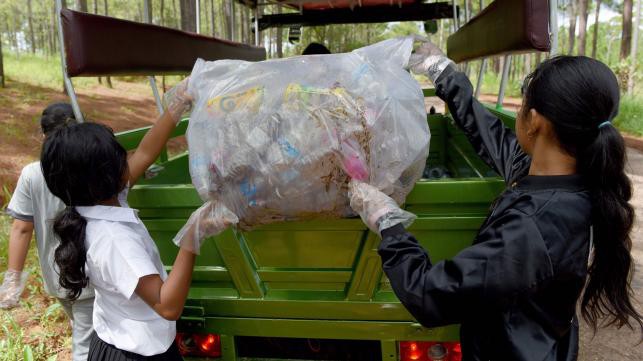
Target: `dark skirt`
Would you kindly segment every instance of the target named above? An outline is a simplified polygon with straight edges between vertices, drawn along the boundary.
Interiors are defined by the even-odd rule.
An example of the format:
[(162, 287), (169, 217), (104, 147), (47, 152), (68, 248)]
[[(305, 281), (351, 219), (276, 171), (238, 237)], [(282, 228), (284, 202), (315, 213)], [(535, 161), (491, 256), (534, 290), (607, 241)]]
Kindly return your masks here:
[(112, 345), (105, 342), (97, 336), (96, 332), (94, 332), (91, 339), (88, 357), (88, 361), (140, 361), (144, 360), (159, 361), (172, 361), (183, 360), (181, 355), (175, 342), (173, 342), (169, 349), (165, 352), (161, 354), (150, 356), (143, 356), (132, 352), (121, 350)]

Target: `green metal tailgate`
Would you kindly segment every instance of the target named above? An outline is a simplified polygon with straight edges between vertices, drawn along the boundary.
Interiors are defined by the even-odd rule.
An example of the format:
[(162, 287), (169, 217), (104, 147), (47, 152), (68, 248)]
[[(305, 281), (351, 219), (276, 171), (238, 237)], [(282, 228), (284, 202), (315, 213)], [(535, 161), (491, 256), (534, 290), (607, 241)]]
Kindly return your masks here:
[[(178, 328), (222, 334), (223, 348), (234, 349), (234, 336), (290, 337), (382, 340), (382, 351), (390, 351), (394, 340), (422, 340), (449, 341), (458, 339), (458, 326), (429, 329), (422, 328), (399, 303), (382, 271), (377, 249), (379, 238), (373, 234), (357, 219), (349, 219), (279, 223), (264, 226), (250, 232), (229, 230), (205, 243), (198, 257), (186, 309)], [(405, 208), (419, 216), (410, 230), (428, 251), (434, 263), (452, 257), (471, 243), (493, 200), (504, 188), (504, 184), (477, 156), (462, 133), (456, 129), (448, 116), (431, 115), (428, 120), (432, 133), (429, 166), (445, 166), (454, 178), (419, 181), (407, 200)], [(158, 246), (164, 264), (171, 266), (178, 250), (170, 241), (201, 201), (190, 183), (187, 154), (183, 154), (162, 163), (164, 170), (156, 177), (134, 187), (129, 196), (129, 205), (140, 210), (140, 215)], [(136, 146), (145, 130), (137, 130), (118, 135), (122, 143), (130, 149)], [(512, 120), (511, 114), (499, 114), (510, 124)], [(176, 136), (186, 131), (184, 121)]]

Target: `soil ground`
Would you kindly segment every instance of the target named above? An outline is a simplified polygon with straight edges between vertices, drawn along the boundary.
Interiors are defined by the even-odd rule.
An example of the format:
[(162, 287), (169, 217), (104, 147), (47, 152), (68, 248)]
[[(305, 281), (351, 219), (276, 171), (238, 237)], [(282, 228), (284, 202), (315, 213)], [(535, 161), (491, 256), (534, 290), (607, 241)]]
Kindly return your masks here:
[[(7, 88), (0, 90), (0, 107), (4, 110), (0, 114), (0, 184), (9, 190), (13, 189), (22, 167), (37, 158), (41, 142), (41, 135), (38, 122), (41, 111), (48, 104), (55, 101), (65, 101), (66, 97), (62, 92), (18, 82), (9, 82)], [(118, 131), (149, 125), (154, 122), (157, 112), (147, 84), (114, 81), (114, 90), (99, 85), (78, 89), (81, 107), (88, 119), (106, 124)], [(42, 330), (40, 319), (54, 301), (43, 293), (42, 286), (35, 277), (31, 277), (28, 289), (23, 296), (29, 298), (30, 308), (21, 307), (9, 311), (23, 331), (27, 342), (45, 339), (37, 336), (44, 333), (67, 340), (56, 344), (58, 348), (50, 351), (58, 354), (58, 361), (70, 360), (69, 343), (69, 325), (63, 316), (49, 322), (46, 330)], [(581, 333), (580, 360), (643, 360), (643, 346), (637, 343), (642, 335), (627, 328), (616, 329), (612, 328), (602, 329), (594, 336), (587, 325), (582, 324)], [(633, 236), (633, 253), (638, 271), (632, 281), (633, 292), (638, 301), (638, 310), (643, 313), (643, 224), (643, 153), (630, 149), (628, 172), (634, 184), (635, 194), (633, 201), (638, 217)], [(507, 98), (504, 105), (508, 110), (516, 110), (520, 105), (520, 99)], [(427, 106), (436, 105), (436, 111), (443, 111), (440, 102), (428, 101)], [(185, 145), (179, 141), (172, 144), (171, 149), (180, 149)], [(486, 95), (481, 98), (487, 102), (495, 102), (495, 97)], [(0, 199), (1, 205), (5, 200)]]

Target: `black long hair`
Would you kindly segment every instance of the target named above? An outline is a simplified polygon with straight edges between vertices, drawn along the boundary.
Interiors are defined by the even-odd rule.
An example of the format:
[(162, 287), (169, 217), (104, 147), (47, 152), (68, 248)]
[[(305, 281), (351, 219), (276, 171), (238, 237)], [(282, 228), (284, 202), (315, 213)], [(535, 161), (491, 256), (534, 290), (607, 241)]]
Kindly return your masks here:
[(117, 141), (111, 129), (103, 125), (92, 123), (83, 123), (60, 128), (49, 134), (44, 142), (41, 154), (41, 165), (46, 183), (50, 191), (64, 202), (66, 206), (55, 219), (53, 227), (60, 240), (60, 245), (55, 249), (54, 260), (59, 270), (59, 284), (67, 290), (69, 300), (74, 300), (79, 297), (83, 288), (87, 286), (88, 280), (85, 271), (86, 252), (85, 239), (86, 220), (76, 211), (75, 206), (93, 206), (117, 196), (124, 186), (124, 175), (127, 171), (126, 151)]
[(72, 107), (69, 103), (60, 102), (56, 103), (52, 103), (44, 109), (41, 115), (40, 123), (42, 132), (47, 135), (59, 128), (69, 126), (69, 125), (78, 124)]
[(630, 236), (634, 220), (634, 210), (629, 201), (632, 195), (631, 182), (625, 173), (626, 155), (624, 140), (618, 131), (610, 124), (618, 112), (620, 96), (617, 78), (606, 65), (594, 59), (580, 56), (560, 56), (545, 61), (528, 77), (523, 88), (524, 96), (524, 112), (533, 108), (551, 122), (560, 143), (565, 151), (576, 158), (578, 174), (584, 175), (590, 191), (592, 203), (592, 223), (594, 252), (588, 271), (588, 280), (581, 300), (581, 311), (584, 318), (596, 330), (599, 318), (607, 318), (606, 325), (627, 326), (633, 329), (630, 317), (643, 329), (643, 319), (632, 304), (633, 291), (629, 285), (635, 268), (630, 253), (632, 243)]

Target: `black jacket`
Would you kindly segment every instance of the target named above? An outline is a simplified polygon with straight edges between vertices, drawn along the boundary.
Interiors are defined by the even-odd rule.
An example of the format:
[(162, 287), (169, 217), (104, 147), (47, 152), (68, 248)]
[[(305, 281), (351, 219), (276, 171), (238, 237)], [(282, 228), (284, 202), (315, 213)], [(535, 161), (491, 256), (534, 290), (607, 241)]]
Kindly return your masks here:
[(429, 327), (460, 323), (463, 360), (576, 360), (578, 352), (578, 325), (574, 310), (586, 278), (590, 238), (590, 197), (580, 176), (527, 176), (531, 160), (520, 148), (514, 133), (473, 98), (471, 83), (463, 74), (448, 67), (436, 82), (437, 95), (446, 102), (456, 122), (463, 130), (481, 158), (503, 177), (508, 187), (494, 203), (472, 246), (463, 250), (452, 259), (432, 264), (429, 255), (401, 225), (384, 230), (379, 251), (385, 271), (398, 298), (415, 318), (423, 325)]

